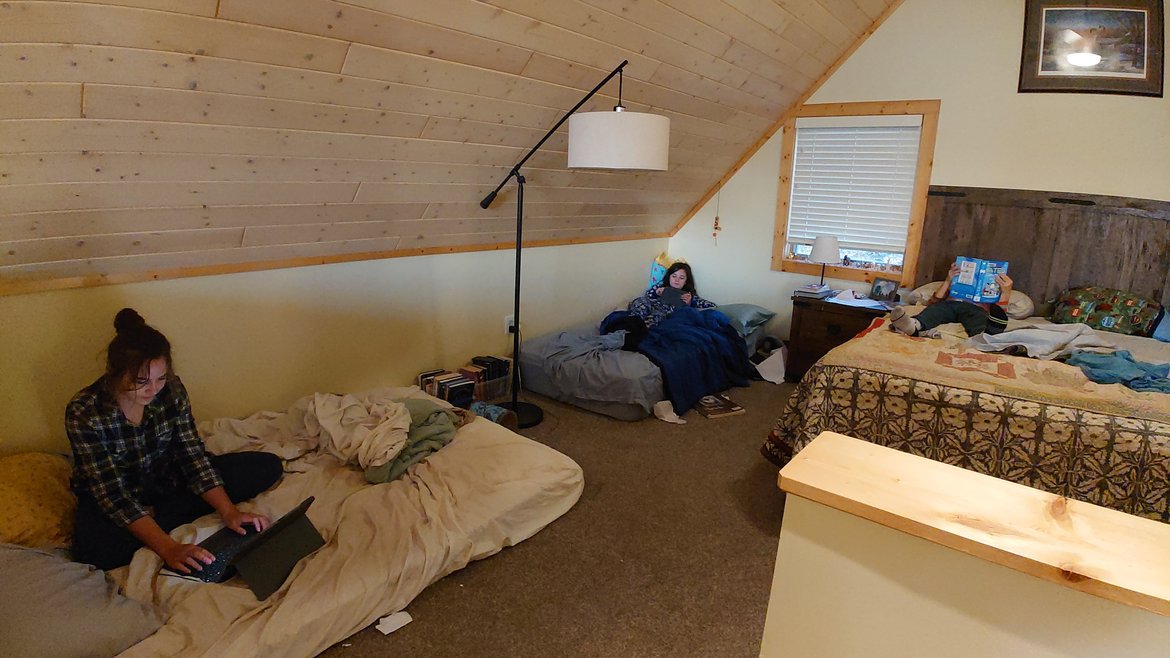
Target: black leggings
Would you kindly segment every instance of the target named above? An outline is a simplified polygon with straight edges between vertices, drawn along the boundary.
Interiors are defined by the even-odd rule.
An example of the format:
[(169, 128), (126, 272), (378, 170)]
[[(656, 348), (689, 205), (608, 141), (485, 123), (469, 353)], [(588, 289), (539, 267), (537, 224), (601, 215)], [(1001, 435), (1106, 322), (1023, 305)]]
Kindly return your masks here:
[(990, 310), (986, 310), (972, 303), (951, 299), (947, 299), (928, 306), (915, 317), (920, 326), (919, 331), (925, 331), (946, 323), (959, 322), (963, 325), (968, 337), (984, 333), (995, 335), (1001, 333), (1006, 329), (1008, 317), (1002, 307), (994, 304), (990, 306)]
[[(78, 496), (72, 551), (74, 560), (108, 570), (129, 564), (135, 551), (144, 545), (131, 533), (114, 523), (103, 513), (95, 500), (87, 495)], [(234, 503), (248, 500), (271, 487), (281, 476), (283, 468), (281, 459), (274, 454), (261, 452), (242, 452), (210, 457), (211, 464), (224, 480), (226, 493)], [(214, 511), (200, 496), (184, 491), (155, 501), (153, 518), (167, 534), (175, 528)]]

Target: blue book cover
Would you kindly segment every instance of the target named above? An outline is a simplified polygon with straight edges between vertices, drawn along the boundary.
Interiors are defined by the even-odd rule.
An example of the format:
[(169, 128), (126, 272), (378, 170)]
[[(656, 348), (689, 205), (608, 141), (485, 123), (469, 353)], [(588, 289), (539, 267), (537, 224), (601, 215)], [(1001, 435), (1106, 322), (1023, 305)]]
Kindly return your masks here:
[(1000, 298), (1001, 292), (1000, 287), (995, 280), (996, 275), (1001, 273), (1006, 274), (1008, 270), (1008, 262), (978, 259), (960, 256), (955, 260), (959, 267), (959, 273), (951, 282), (949, 295), (954, 298), (968, 300), (977, 303), (996, 303)]

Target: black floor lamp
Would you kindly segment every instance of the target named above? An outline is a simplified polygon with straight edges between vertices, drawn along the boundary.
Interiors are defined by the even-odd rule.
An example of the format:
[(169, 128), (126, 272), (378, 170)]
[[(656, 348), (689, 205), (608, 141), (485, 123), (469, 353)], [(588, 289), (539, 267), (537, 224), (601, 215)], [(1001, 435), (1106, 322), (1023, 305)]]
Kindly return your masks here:
[[(480, 202), (481, 208), (488, 209), (508, 180), (515, 179), (517, 184), (517, 203), (513, 329), (512, 399), (500, 405), (515, 411), (520, 429), (541, 423), (543, 412), (538, 405), (518, 401), (520, 356), (521, 266), (525, 179), (520, 170), (529, 159), (570, 117), (568, 168), (666, 170), (669, 147), (669, 119), (662, 116), (624, 111), (621, 101), (622, 71), (629, 61), (623, 61), (571, 109), (565, 113), (508, 173), (502, 181)], [(616, 75), (620, 77), (618, 103), (613, 112), (589, 112), (573, 116), (576, 111)]]

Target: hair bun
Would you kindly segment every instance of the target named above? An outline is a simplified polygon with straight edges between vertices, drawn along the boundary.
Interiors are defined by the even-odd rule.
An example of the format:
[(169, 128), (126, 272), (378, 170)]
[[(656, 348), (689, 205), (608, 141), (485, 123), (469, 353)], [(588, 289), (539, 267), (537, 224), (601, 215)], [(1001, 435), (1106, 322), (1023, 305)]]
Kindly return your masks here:
[(124, 308), (116, 314), (114, 321), (114, 327), (117, 333), (124, 333), (146, 326), (146, 322), (138, 312), (131, 308)]

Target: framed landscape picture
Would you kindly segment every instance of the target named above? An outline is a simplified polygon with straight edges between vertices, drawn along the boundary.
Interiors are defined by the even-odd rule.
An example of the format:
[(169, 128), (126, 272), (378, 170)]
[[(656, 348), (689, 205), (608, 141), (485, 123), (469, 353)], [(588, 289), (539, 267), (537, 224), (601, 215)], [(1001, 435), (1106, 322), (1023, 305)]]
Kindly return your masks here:
[(1163, 93), (1164, 21), (1162, 0), (1114, 0), (1110, 2), (1064, 2), (1048, 0), (1026, 0), (1019, 92), (1064, 92), (1129, 94), (1161, 97)]
[(900, 286), (900, 281), (882, 278), (874, 278), (869, 297), (874, 300), (889, 302), (893, 302), (897, 300), (897, 293)]

